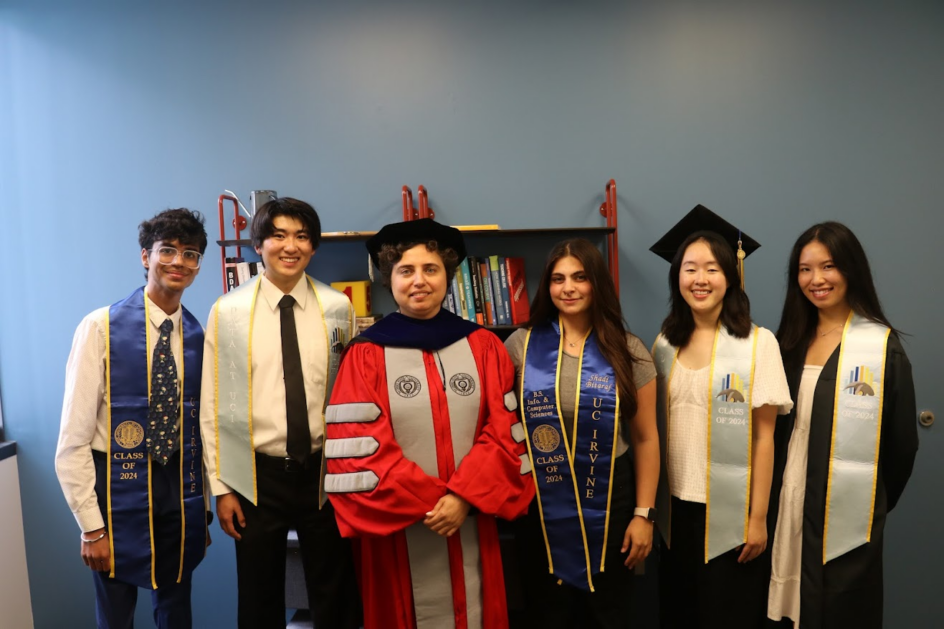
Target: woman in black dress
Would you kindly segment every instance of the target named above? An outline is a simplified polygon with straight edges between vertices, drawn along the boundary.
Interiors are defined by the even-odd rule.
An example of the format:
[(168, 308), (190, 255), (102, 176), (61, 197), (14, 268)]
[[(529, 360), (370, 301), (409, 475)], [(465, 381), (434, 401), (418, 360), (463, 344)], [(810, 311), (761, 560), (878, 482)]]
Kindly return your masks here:
[(911, 367), (896, 331), (885, 317), (875, 290), (868, 260), (859, 241), (845, 225), (828, 221), (809, 228), (794, 244), (788, 267), (788, 286), (778, 336), (791, 393), (797, 404), (787, 419), (778, 422), (775, 432), (775, 471), (769, 511), (769, 530), (774, 543), (767, 615), (780, 626), (813, 629), (838, 627), (875, 628), (882, 627), (882, 552), (885, 517), (896, 505), (911, 474), (918, 443)]

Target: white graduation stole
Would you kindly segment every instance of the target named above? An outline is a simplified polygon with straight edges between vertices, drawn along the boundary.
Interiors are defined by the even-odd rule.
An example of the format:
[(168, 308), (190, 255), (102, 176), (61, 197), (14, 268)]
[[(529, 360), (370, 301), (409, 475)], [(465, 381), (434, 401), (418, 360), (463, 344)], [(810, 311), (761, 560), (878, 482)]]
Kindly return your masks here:
[(869, 541), (872, 526), (881, 432), (885, 361), (890, 329), (851, 312), (843, 329), (836, 383), (824, 529), (823, 564)]
[[(705, 558), (706, 562), (744, 543), (747, 537), (750, 502), (752, 436), (752, 387), (758, 328), (752, 324), (750, 335), (743, 339), (734, 338), (719, 322), (713, 346), (709, 380), (707, 427), (706, 520)], [(653, 357), (660, 380), (658, 412), (664, 474), (660, 475), (658, 507), (658, 523), (667, 544), (671, 545), (671, 523), (669, 487), (666, 460), (671, 433), (670, 384), (679, 351), (660, 334), (653, 347)]]
[[(216, 469), (218, 478), (253, 503), (257, 505), (257, 496), (252, 419), (252, 340), (254, 312), (262, 276), (258, 277), (219, 298), (212, 311), (215, 322), (214, 384), (215, 388), (214, 409), (216, 440)], [(326, 351), (325, 363), (327, 370), (326, 387), (323, 400), (327, 404), (338, 369), (341, 352), (354, 333), (351, 303), (345, 295), (306, 275), (314, 294), (322, 317)]]

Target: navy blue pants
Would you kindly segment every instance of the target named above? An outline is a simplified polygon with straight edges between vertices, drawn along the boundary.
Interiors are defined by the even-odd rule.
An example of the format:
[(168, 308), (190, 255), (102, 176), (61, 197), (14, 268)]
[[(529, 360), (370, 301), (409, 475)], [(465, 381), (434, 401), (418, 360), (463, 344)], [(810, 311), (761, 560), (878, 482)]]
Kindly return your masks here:
[[(178, 451), (164, 467), (154, 462), (151, 466), (151, 485), (153, 508), (155, 575), (158, 589), (151, 591), (154, 618), (157, 629), (192, 629), (191, 601), (191, 579), (189, 574), (184, 574), (180, 584), (176, 582), (179, 570), (181, 525), (180, 510), (180, 455)], [(134, 622), (135, 608), (139, 590), (138, 586), (107, 577), (109, 572), (93, 572), (96, 597), (96, 616), (98, 629), (132, 629)], [(96, 470), (96, 490), (100, 507), (107, 527), (107, 459), (104, 453), (93, 452)]]

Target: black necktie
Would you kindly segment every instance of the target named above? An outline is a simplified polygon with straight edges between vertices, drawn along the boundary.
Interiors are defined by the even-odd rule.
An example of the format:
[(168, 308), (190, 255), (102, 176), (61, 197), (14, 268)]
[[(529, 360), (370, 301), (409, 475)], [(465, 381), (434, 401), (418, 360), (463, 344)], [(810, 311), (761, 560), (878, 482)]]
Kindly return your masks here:
[(173, 328), (173, 321), (168, 318), (160, 325), (160, 334), (153, 354), (151, 368), (151, 388), (146, 439), (147, 449), (153, 460), (164, 466), (177, 448), (178, 384), (176, 366), (171, 349), (170, 338)]
[(307, 403), (293, 307), (296, 301), (292, 296), (286, 295), (279, 301), (281, 329), (281, 336), (287, 419), (287, 452), (290, 457), (302, 464), (311, 452), (311, 438), (308, 418)]

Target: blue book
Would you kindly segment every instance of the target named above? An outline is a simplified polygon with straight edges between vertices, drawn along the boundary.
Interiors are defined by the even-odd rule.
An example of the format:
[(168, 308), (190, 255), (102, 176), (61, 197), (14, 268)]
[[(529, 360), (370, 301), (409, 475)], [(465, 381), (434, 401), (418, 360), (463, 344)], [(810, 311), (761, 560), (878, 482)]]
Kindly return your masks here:
[(444, 307), (450, 312), (454, 314), (455, 312), (454, 297), (451, 283), (447, 291)]
[(498, 265), (499, 267), (500, 289), (502, 294), (503, 302), (502, 306), (504, 312), (505, 324), (512, 325), (511, 304), (511, 294), (509, 288), (507, 269), (506, 258), (500, 256)]
[(462, 317), (461, 295), (458, 282), (458, 268), (457, 272), (453, 279), (451, 288), (454, 301), (454, 313), (458, 316)]
[(466, 309), (464, 317), (471, 321), (476, 322), (476, 316), (474, 300), (474, 295), (471, 282), (468, 257), (461, 263), (460, 268), (462, 272), (462, 277), (466, 298)]
[(499, 266), (499, 256), (493, 255), (489, 257), (489, 265), (492, 287), (493, 301), (496, 313), (496, 325), (510, 325), (510, 317), (505, 309), (505, 305), (507, 290), (503, 293), (501, 289), (501, 280)]

